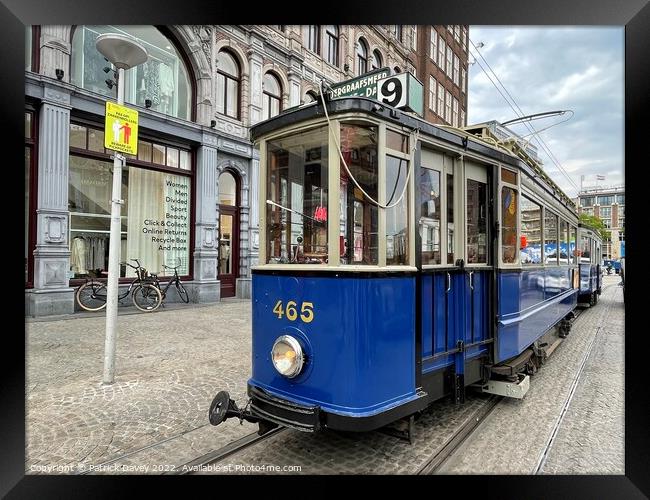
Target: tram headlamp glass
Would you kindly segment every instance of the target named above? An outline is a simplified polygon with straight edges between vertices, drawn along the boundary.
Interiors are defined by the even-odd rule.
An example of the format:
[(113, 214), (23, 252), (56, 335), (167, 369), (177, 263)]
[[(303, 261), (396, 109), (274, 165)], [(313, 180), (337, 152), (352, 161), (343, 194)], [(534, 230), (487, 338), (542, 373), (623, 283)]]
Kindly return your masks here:
[(302, 370), (304, 359), (303, 351), (298, 341), (293, 337), (287, 335), (283, 335), (276, 340), (272, 348), (271, 355), (273, 364), (276, 370), (282, 375), (289, 378), (297, 376)]

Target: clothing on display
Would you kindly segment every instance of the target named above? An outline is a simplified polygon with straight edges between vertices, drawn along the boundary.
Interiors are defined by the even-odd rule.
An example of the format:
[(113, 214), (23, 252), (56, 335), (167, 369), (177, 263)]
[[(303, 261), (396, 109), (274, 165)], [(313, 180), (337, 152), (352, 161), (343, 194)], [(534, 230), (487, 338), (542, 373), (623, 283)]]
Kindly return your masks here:
[(82, 237), (75, 237), (72, 242), (71, 247), (71, 254), (70, 259), (71, 267), (72, 271), (76, 274), (87, 274), (86, 259), (86, 248), (87, 244), (86, 240)]
[(89, 271), (101, 271), (107, 269), (107, 260), (108, 236), (76, 236), (72, 241), (70, 262), (72, 271), (78, 275), (82, 275), (89, 274)]

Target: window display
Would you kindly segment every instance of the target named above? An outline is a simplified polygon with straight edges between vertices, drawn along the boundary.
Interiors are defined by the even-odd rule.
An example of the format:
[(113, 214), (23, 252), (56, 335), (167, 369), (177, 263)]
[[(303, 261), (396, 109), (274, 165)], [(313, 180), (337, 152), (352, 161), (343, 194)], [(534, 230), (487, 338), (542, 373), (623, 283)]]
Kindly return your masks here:
[[(179, 275), (189, 275), (191, 184), (189, 176), (127, 164), (122, 173), (121, 243), (120, 262), (138, 259), (145, 268), (153, 272), (163, 272), (163, 264), (169, 266), (179, 266)], [(94, 158), (89, 155), (71, 154), (69, 161), (69, 176), (68, 205), (70, 212), (70, 269), (72, 279), (88, 276), (105, 277), (108, 270), (108, 259), (111, 213), (112, 175), (113, 162), (109, 159)], [(71, 123), (71, 135), (89, 137), (98, 131), (91, 128)], [(121, 266), (121, 277), (132, 276), (134, 272), (129, 266)], [(178, 155), (179, 148), (168, 148)], [(84, 146), (80, 141), (79, 150)]]

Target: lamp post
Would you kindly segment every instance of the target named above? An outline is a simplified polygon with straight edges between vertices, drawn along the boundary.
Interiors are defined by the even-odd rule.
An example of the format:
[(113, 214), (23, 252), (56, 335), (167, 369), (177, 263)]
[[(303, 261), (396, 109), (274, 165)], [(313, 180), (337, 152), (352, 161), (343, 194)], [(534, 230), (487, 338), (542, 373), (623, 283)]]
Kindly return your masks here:
[[(120, 270), (121, 216), (121, 206), (123, 202), (121, 198), (122, 166), (125, 161), (125, 157), (116, 151), (114, 155), (114, 162), (111, 209), (108, 280), (107, 289), (106, 327), (103, 384), (110, 384), (114, 383), (116, 341), (118, 282)], [(124, 83), (123, 79), (125, 71), (146, 61), (148, 56), (144, 47), (129, 37), (119, 34), (108, 33), (99, 36), (96, 41), (96, 47), (99, 52), (118, 69), (117, 76), (117, 103), (121, 106), (124, 102)]]

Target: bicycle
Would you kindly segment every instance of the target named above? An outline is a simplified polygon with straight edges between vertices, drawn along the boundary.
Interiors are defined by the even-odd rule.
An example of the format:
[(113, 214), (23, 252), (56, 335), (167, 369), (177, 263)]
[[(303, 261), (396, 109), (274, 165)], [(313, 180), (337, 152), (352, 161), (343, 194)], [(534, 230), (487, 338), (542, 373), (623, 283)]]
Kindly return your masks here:
[[(134, 266), (126, 262), (124, 264), (136, 270), (136, 277), (130, 284), (124, 293), (118, 293), (118, 301), (120, 301), (132, 293), (132, 300), (135, 307), (144, 312), (153, 312), (159, 307), (163, 299), (160, 289), (153, 284), (153, 280), (149, 277), (146, 269), (142, 267), (137, 259), (130, 259), (138, 264)], [(106, 284), (91, 279), (79, 287), (75, 295), (76, 300), (80, 307), (86, 311), (95, 312), (104, 309), (107, 303), (107, 289)]]
[(169, 280), (163, 290), (160, 284), (157, 273), (151, 273), (152, 280), (152, 284), (161, 292), (162, 300), (165, 300), (168, 289), (174, 284), (177, 292), (181, 300), (185, 303), (189, 303), (189, 294), (182, 284), (177, 271), (181, 264), (179, 259), (178, 265), (174, 267), (163, 265), (163, 269), (170, 269), (174, 271), (174, 275)]

